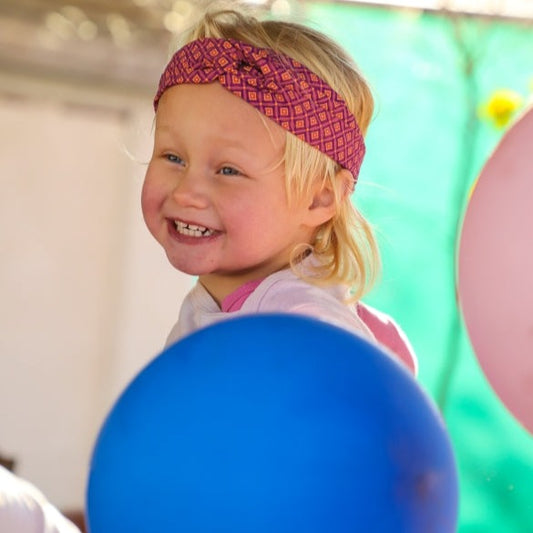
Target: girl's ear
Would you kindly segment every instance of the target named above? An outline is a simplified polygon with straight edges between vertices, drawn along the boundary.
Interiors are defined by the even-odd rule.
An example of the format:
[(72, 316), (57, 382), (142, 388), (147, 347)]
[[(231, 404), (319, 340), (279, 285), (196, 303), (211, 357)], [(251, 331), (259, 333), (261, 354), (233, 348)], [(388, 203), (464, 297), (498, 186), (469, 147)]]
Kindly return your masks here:
[(342, 169), (336, 173), (335, 183), (336, 191), (334, 191), (330, 182), (322, 183), (317, 183), (316, 187), (313, 193), (311, 204), (309, 205), (308, 212), (310, 224), (316, 228), (331, 219), (335, 214), (337, 208), (335, 200), (336, 194), (340, 202), (344, 201), (347, 196), (351, 193), (353, 179), (351, 174), (347, 169)]

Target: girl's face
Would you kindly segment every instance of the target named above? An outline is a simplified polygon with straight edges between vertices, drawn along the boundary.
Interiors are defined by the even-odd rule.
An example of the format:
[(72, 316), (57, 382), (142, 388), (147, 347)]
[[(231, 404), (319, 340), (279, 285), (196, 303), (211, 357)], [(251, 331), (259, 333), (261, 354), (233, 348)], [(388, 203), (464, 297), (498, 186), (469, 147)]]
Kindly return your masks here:
[(287, 266), (292, 248), (297, 244), (311, 241), (316, 225), (311, 198), (295, 199), (289, 207), (287, 202), (283, 167), (280, 163), (284, 152), (285, 132), (280, 126), (261, 116), (254, 108), (216, 83), (200, 85), (181, 85), (169, 88), (161, 98), (156, 116), (154, 150), (147, 171), (142, 193), (142, 206), (144, 218), (150, 232), (163, 247), (171, 264), (180, 271), (197, 276), (216, 300), (220, 301), (244, 282), (264, 277)]

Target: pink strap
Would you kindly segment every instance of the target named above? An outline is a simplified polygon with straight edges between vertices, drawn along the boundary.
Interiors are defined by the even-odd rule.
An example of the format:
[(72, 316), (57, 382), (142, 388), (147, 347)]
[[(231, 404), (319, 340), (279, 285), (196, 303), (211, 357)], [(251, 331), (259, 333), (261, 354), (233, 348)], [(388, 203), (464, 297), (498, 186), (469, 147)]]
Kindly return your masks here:
[(163, 92), (171, 86), (182, 84), (200, 84), (218, 82), (229, 91), (247, 102), (288, 131), (325, 154), (351, 172), (356, 183), (365, 150), (364, 140), (354, 117), (341, 97), (324, 81), (305, 66), (290, 57), (265, 48), (258, 48), (246, 43), (231, 39), (204, 38), (189, 43), (176, 52), (163, 72), (154, 101), (155, 110)]
[(224, 312), (234, 312), (240, 310), (242, 306), (249, 296), (257, 287), (263, 280), (263, 279), (250, 281), (244, 284), (223, 299), (221, 303), (221, 310)]
[(405, 335), (389, 316), (382, 313), (358, 301), (357, 306), (357, 311), (358, 315), (371, 331), (377, 342), (385, 346), (403, 362), (415, 376), (417, 373), (417, 359), (413, 349), (409, 341)]

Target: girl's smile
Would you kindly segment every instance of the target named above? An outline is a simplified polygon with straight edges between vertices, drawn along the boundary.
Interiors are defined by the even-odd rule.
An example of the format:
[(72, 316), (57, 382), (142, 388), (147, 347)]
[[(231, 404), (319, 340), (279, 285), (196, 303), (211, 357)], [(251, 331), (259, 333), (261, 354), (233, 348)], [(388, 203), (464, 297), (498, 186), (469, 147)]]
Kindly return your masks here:
[(201, 85), (180, 85), (172, 87), (163, 94), (157, 111), (153, 154), (147, 170), (142, 196), (143, 214), (149, 230), (163, 247), (172, 265), (180, 271), (199, 276), (200, 280), (217, 300), (246, 281), (264, 277), (287, 266), (293, 248), (298, 244), (311, 242), (316, 225), (314, 218), (310, 217), (312, 198), (304, 198), (288, 203), (282, 162), (286, 133), (280, 126), (262, 116), (251, 106), (216, 83)]
[(200, 243), (204, 240), (214, 236), (218, 233), (216, 230), (181, 220), (169, 220), (169, 232), (174, 238), (183, 242), (195, 242)]
[(176, 221), (175, 224), (176, 229), (179, 234), (197, 238), (206, 237), (213, 235), (214, 231), (209, 229), (202, 226), (198, 226)]

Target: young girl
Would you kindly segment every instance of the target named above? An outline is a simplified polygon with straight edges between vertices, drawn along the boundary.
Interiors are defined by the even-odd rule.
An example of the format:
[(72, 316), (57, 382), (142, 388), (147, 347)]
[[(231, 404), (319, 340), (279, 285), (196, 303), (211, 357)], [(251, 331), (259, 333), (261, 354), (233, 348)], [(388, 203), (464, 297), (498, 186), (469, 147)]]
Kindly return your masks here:
[(183, 303), (178, 322), (170, 333), (167, 345), (197, 329), (230, 317), (261, 312), (297, 313), (311, 316), (366, 337), (387, 348), (416, 373), (416, 359), (404, 334), (389, 317), (359, 302), (375, 280), (379, 266), (377, 246), (368, 223), (351, 204), (350, 195), (356, 184), (365, 149), (363, 137), (373, 113), (373, 98), (365, 81), (347, 54), (326, 36), (306, 27), (289, 22), (263, 21), (232, 10), (208, 11), (192, 30), (164, 70), (154, 102), (156, 113), (154, 148), (142, 191), (142, 209), (148, 229), (163, 247), (172, 266), (183, 272), (198, 276), (198, 282)]

